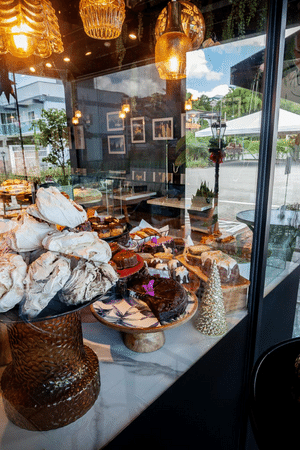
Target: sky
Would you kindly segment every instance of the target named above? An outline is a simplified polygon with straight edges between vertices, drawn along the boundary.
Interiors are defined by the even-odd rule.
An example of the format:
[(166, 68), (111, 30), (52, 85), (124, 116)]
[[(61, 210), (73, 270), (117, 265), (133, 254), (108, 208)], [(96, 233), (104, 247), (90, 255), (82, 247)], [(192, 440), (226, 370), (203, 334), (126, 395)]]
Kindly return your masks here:
[[(204, 49), (196, 50), (187, 54), (187, 75), (186, 82), (187, 92), (192, 93), (195, 98), (204, 95), (211, 97), (218, 95), (224, 96), (229, 92), (230, 84), (230, 73), (231, 67), (265, 48), (265, 35), (261, 35), (252, 38), (237, 40), (231, 43), (224, 44)], [(155, 93), (165, 93), (165, 84), (160, 80), (154, 64), (137, 69), (133, 69), (126, 71), (95, 78), (95, 87), (101, 90), (108, 90), (118, 92), (123, 92), (130, 96), (136, 95), (142, 97), (149, 96)], [(18, 88), (40, 78), (34, 77), (17, 75), (17, 82)], [(286, 37), (300, 29), (300, 26), (286, 30)], [(47, 82), (56, 81), (47, 78)], [(142, 77), (141, 70), (143, 71)]]
[[(234, 42), (198, 50), (187, 53), (187, 77), (186, 81), (187, 91), (193, 94), (194, 98), (203, 95), (210, 97), (217, 95), (225, 95), (229, 92), (230, 82), (230, 71), (231, 67), (265, 48), (265, 34), (251, 38), (233, 41)], [(299, 27), (286, 30), (286, 37), (299, 30)]]

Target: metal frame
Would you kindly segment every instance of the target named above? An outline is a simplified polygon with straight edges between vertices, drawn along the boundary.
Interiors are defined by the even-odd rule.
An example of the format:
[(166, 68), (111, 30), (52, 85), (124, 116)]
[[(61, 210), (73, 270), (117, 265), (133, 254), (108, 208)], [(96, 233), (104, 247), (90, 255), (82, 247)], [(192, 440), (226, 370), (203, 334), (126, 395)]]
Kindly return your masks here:
[[(281, 85), (284, 54), (287, 7), (288, 0), (268, 0), (268, 12), (267, 25), (266, 48), (264, 68), (262, 118), (261, 123), (260, 145), (257, 184), (255, 215), (255, 226), (253, 236), (250, 276), (250, 284), (248, 300), (248, 309), (249, 313), (247, 352), (245, 364), (245, 386), (248, 386), (251, 370), (259, 355), (258, 337), (263, 326), (262, 319), (264, 290), (270, 221), (270, 216), (276, 153), (276, 144), (278, 125)], [(247, 410), (248, 392), (245, 392), (245, 418), (243, 422), (246, 428), (248, 411)], [(246, 429), (241, 433), (241, 448), (245, 448)]]

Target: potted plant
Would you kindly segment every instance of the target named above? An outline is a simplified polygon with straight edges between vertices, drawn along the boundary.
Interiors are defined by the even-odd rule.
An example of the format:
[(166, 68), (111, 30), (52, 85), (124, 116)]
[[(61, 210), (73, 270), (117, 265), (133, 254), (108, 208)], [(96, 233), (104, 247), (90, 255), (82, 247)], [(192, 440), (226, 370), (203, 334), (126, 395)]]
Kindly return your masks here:
[(198, 231), (211, 234), (213, 231), (214, 225), (217, 221), (217, 217), (214, 213), (214, 193), (205, 182), (201, 182), (200, 186), (197, 190), (195, 195), (192, 196), (190, 209), (188, 209), (188, 212), (190, 219), (191, 228)]

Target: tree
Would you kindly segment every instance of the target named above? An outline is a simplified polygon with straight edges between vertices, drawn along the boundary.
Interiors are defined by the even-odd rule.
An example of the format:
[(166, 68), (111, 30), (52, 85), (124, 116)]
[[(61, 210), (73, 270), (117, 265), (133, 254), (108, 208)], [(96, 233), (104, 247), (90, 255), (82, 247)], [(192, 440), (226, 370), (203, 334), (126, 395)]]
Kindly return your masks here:
[(46, 110), (42, 109), (41, 118), (36, 121), (35, 124), (39, 129), (40, 133), (39, 140), (42, 146), (51, 145), (51, 150), (48, 156), (42, 160), (60, 168), (62, 172), (62, 179), (60, 180), (63, 185), (68, 183), (68, 179), (69, 175), (67, 170), (70, 164), (70, 160), (66, 156), (65, 149), (67, 146), (67, 119), (65, 110), (52, 109)]

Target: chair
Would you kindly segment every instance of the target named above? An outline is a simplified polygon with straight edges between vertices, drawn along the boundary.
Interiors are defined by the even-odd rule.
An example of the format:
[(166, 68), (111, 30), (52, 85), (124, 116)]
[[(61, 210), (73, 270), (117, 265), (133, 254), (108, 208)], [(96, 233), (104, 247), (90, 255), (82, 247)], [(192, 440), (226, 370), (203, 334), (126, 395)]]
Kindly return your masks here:
[(297, 378), (294, 365), (296, 358), (300, 353), (300, 338), (295, 338), (280, 343), (270, 348), (259, 357), (253, 368), (250, 379), (250, 395), (249, 400), (250, 416), (250, 420), (253, 432), (257, 445), (260, 450), (281, 449), (287, 450), (299, 447), (300, 407), (300, 402), (296, 399), (300, 399), (300, 379)]

